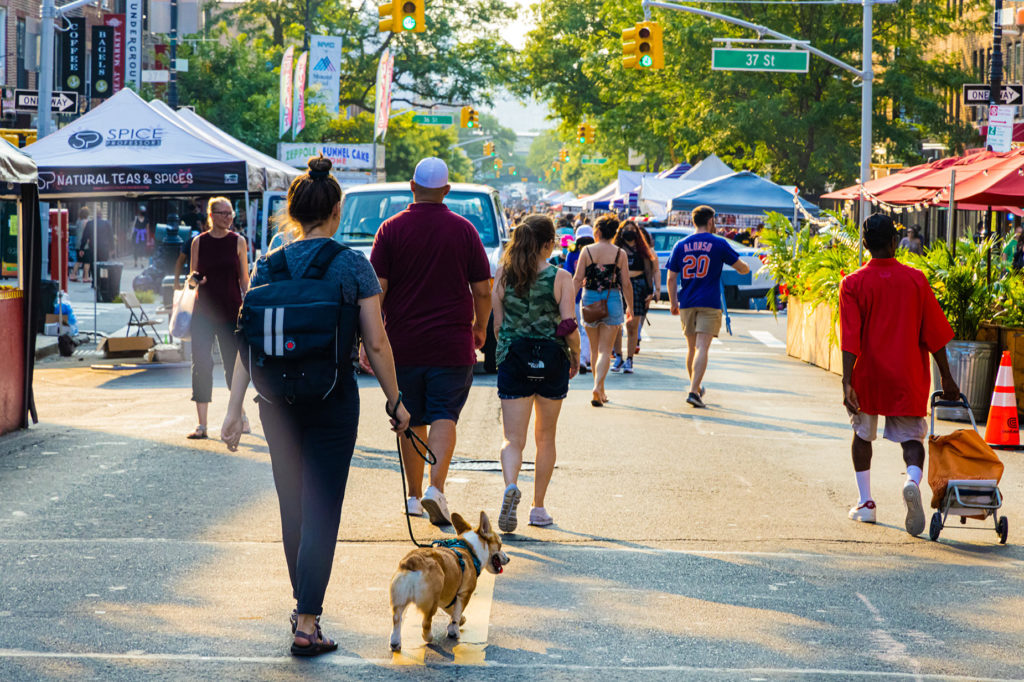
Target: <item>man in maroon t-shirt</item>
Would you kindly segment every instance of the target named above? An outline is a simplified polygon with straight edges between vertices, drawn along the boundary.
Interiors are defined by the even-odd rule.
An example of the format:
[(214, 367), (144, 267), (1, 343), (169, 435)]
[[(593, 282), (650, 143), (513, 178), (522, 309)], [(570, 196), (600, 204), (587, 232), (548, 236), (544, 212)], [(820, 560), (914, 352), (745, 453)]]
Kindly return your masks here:
[(451, 211), (443, 202), (450, 188), (446, 163), (434, 156), (419, 161), (411, 183), (414, 201), (407, 209), (384, 222), (377, 233), (370, 259), (383, 287), (383, 316), (393, 352), (403, 401), (412, 416), (411, 426), (437, 456), (437, 464), (431, 467), (429, 488), (422, 494), (424, 464), (408, 438), (400, 439), (410, 494), (406, 512), (420, 516), (425, 509), (434, 525), (445, 525), (451, 522), (443, 490), (456, 439), (456, 423), (470, 391), (477, 350), (484, 345), (490, 309), (490, 266), (480, 236), (471, 222)]

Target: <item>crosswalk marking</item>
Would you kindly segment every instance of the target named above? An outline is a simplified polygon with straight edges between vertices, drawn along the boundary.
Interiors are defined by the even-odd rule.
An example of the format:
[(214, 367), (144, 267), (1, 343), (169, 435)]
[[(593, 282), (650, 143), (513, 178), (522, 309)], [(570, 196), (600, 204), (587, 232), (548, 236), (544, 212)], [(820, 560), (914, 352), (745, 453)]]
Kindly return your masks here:
[(755, 339), (769, 347), (776, 348), (785, 348), (786, 344), (775, 337), (771, 332), (755, 330), (752, 330), (748, 333)]

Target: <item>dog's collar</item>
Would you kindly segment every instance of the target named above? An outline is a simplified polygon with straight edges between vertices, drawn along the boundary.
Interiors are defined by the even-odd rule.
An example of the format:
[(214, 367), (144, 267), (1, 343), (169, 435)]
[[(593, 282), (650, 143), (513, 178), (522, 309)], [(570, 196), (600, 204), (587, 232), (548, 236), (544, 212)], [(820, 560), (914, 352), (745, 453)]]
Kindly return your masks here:
[(462, 538), (453, 538), (451, 539), (435, 540), (430, 544), (435, 547), (444, 547), (452, 550), (458, 559), (460, 570), (465, 571), (465, 563), (461, 553), (456, 551), (455, 548), (465, 549), (470, 554), (477, 577), (480, 575), (482, 566), (481, 562), (472, 546)]

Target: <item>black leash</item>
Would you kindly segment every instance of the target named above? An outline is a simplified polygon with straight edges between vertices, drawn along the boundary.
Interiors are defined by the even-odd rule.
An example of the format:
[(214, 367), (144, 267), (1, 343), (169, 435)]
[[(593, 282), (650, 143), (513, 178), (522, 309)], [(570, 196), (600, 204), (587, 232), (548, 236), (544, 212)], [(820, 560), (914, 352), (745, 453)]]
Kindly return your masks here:
[[(437, 463), (436, 455), (430, 449), (426, 442), (421, 439), (410, 426), (403, 434), (396, 434), (396, 445), (399, 460), (403, 493), (402, 502), (402, 512), (407, 521), (409, 536), (414, 545), (421, 548), (428, 548), (433, 545), (419, 543), (415, 538), (411, 526), (411, 521), (407, 506), (408, 499), (405, 473), (401, 445), (401, 436), (403, 435), (411, 441), (414, 450), (427, 464), (432, 466)], [(402, 393), (400, 393), (393, 409), (386, 402), (385, 409), (389, 417), (396, 419), (397, 406), (402, 402)]]

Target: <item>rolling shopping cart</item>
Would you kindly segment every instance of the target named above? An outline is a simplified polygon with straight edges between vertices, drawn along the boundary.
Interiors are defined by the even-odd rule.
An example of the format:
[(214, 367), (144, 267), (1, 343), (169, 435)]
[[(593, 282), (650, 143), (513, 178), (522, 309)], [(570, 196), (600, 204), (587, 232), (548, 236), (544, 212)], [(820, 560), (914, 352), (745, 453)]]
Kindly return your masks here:
[[(998, 484), (1003, 472), (1003, 465), (992, 448), (988, 446), (978, 432), (974, 417), (966, 398), (962, 393), (959, 401), (943, 401), (940, 390), (931, 396), (931, 424), (929, 438), (928, 480), (933, 492), (932, 507), (937, 509), (931, 520), (929, 532), (931, 540), (937, 540), (949, 517), (959, 515), (961, 524), (966, 525), (968, 518), (984, 520), (991, 516), (1001, 544), (1007, 542), (1008, 522), (1006, 516), (997, 516), (996, 512), (1001, 508), (1002, 499)], [(965, 407), (974, 430), (961, 429), (944, 436), (935, 436), (935, 409), (937, 407)]]

